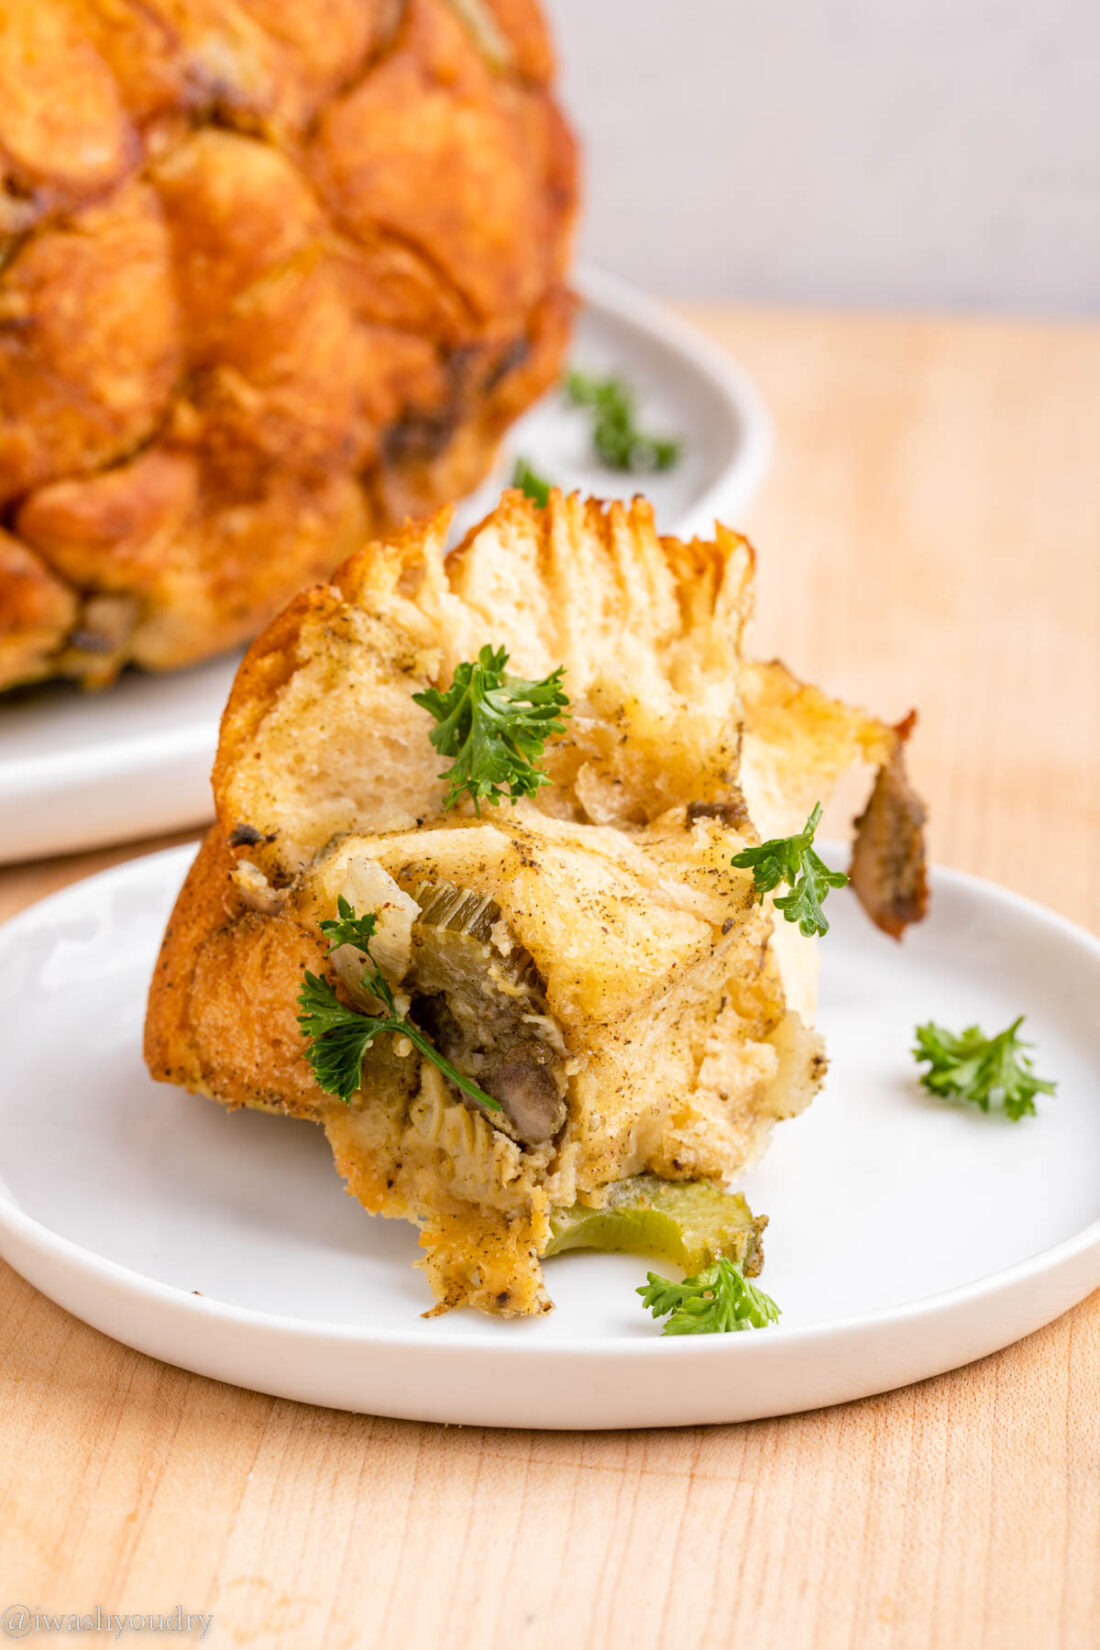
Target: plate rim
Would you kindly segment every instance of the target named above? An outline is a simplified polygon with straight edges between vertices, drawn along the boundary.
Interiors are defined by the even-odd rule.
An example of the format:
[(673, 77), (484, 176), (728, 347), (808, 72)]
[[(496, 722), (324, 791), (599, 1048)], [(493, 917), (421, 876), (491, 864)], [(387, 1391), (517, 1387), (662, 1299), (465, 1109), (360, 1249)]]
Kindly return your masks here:
[[(375, 1328), (300, 1318), (225, 1302), (164, 1283), (59, 1234), (20, 1207), (4, 1182), (0, 1163), (0, 1233), (32, 1246), (44, 1258), (126, 1293), (138, 1303), (185, 1310), (194, 1320), (288, 1336), (299, 1344), (341, 1344), (366, 1351), (379, 1346), (427, 1357), (483, 1356), (561, 1360), (628, 1361), (647, 1356), (683, 1356), (680, 1340), (655, 1335), (601, 1342), (586, 1338), (539, 1342), (486, 1330), (435, 1342), (410, 1329)], [(1042, 1274), (1053, 1273), (1095, 1249), (1100, 1259), (1100, 1214), (1075, 1234), (1010, 1266), (938, 1293), (844, 1317), (802, 1326), (774, 1325), (761, 1335), (704, 1337), (691, 1341), (694, 1357), (731, 1356), (731, 1344), (742, 1348), (737, 1357), (765, 1356), (764, 1348), (778, 1343), (805, 1351), (881, 1329), (908, 1329), (933, 1316), (952, 1312), (978, 1301), (993, 1301)], [(196, 852), (195, 844), (182, 844), (139, 856), (74, 882), (28, 906), (0, 926), (0, 955), (78, 891), (108, 886), (177, 866), (183, 871)], [(1064, 942), (1082, 948), (1100, 967), (1100, 938), (1042, 903), (973, 873), (951, 867), (934, 866), (931, 875), (933, 890), (955, 886), (973, 897), (991, 899), (1021, 917), (1048, 927)]]

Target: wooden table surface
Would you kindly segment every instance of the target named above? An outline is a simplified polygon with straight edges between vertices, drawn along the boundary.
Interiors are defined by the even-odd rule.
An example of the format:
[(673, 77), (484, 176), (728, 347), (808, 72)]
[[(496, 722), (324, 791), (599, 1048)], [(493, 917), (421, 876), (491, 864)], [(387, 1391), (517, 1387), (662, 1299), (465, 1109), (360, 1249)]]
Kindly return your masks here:
[[(890, 1395), (810, 1415), (721, 1428), (590, 1436), (450, 1429), (328, 1412), (241, 1391), (159, 1365), (92, 1332), (0, 1266), (0, 1608), (213, 1612), (208, 1643), (308, 1650), (331, 1646), (720, 1647), (741, 1650), (1043, 1650), (1100, 1646), (1100, 1295), (1014, 1348), (969, 1368)], [(693, 306), (686, 311), (748, 367), (776, 415), (777, 462), (745, 523), (760, 550), (759, 646), (833, 689), (891, 714), (922, 707), (913, 770), (930, 803), (935, 857), (998, 880), (1100, 929), (1100, 328)], [(149, 844), (0, 873), (0, 916), (78, 876)]]

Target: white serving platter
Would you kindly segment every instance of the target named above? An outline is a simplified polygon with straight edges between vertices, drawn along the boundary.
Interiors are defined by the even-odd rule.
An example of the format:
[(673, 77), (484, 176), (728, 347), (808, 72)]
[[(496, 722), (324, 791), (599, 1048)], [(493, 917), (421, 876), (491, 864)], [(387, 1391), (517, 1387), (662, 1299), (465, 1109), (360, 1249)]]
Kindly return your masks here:
[[(0, 863), (56, 854), (198, 825), (211, 814), (209, 779), (219, 720), (239, 659), (235, 654), (163, 678), (130, 671), (108, 693), (90, 696), (66, 683), (0, 699)], [(716, 518), (735, 524), (766, 469), (771, 447), (770, 423), (761, 400), (745, 373), (696, 331), (624, 283), (595, 271), (581, 271), (574, 283), (581, 298), (569, 360), (592, 371), (619, 373), (638, 390), (646, 427), (683, 438), (684, 454), (675, 470), (639, 478), (608, 472), (590, 458), (587, 418), (553, 391), (513, 428), (491, 478), (461, 506), (457, 525), (462, 531), (490, 510), (521, 454), (546, 478), (602, 496), (626, 496), (643, 489), (655, 505), (661, 530), (676, 534), (711, 533)]]
[[(466, 1311), (424, 1321), (428, 1298), (411, 1226), (371, 1219), (342, 1192), (321, 1132), (310, 1124), (223, 1108), (150, 1081), (140, 1059), (145, 990), (162, 929), (191, 852), (187, 847), (136, 860), (52, 896), (0, 928), (0, 990), (10, 1025), (0, 1103), (0, 1254), (64, 1308), (128, 1345), (196, 1372), (288, 1398), (383, 1415), (453, 1423), (587, 1429), (731, 1422), (819, 1407), (891, 1389), (982, 1357), (1049, 1322), (1100, 1284), (1100, 942), (1033, 904), (961, 873), (937, 872), (932, 917), (899, 947), (877, 935), (847, 893), (831, 897), (820, 1013), (832, 1060), (826, 1089), (805, 1116), (778, 1126), (770, 1152), (744, 1186), (755, 1209), (770, 1214), (763, 1284), (784, 1309), (778, 1327), (734, 1335), (663, 1339), (633, 1293), (651, 1263), (639, 1257), (573, 1253), (546, 1264), (557, 1311), (535, 1322), (500, 1322)], [(909, 1052), (916, 1020), (997, 1029), (1025, 1011), (1040, 1073), (1058, 1080), (1058, 1092), (1021, 1124), (935, 1100), (919, 1086)]]

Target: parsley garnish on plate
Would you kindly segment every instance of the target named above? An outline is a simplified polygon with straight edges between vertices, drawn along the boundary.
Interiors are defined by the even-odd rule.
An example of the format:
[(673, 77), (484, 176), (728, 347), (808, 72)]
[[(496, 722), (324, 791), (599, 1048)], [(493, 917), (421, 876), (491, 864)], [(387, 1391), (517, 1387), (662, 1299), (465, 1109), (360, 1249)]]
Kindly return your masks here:
[(987, 1113), (997, 1103), (1013, 1121), (1035, 1114), (1034, 1095), (1056, 1093), (1056, 1083), (1035, 1076), (1032, 1061), (1022, 1050), (1034, 1046), (1017, 1037), (1024, 1019), (1022, 1015), (1000, 1033), (988, 1039), (977, 1025), (969, 1026), (957, 1035), (931, 1021), (915, 1028), (916, 1043), (912, 1051), (915, 1061), (928, 1063), (928, 1070), (922, 1073), (919, 1081), (932, 1093), (944, 1098), (961, 1099), (974, 1103)]
[(721, 1256), (715, 1263), (696, 1276), (675, 1283), (652, 1272), (647, 1273), (648, 1284), (637, 1289), (645, 1307), (657, 1318), (668, 1316), (662, 1335), (724, 1333), (764, 1327), (778, 1320), (780, 1310), (772, 1298), (747, 1280), (738, 1264)]
[(514, 800), (533, 795), (550, 780), (539, 766), (547, 739), (566, 730), (560, 717), (570, 702), (562, 687), (563, 666), (540, 681), (530, 681), (506, 674), (507, 650), (484, 646), (475, 661), (458, 664), (449, 690), (432, 689), (412, 695), (415, 702), (430, 712), (439, 725), (430, 732), (431, 743), (441, 755), (455, 758), (453, 765), (439, 776), (450, 782), (443, 808), (452, 808), (466, 792), (479, 815), (482, 800), (497, 806), (505, 795)]
[(547, 505), (551, 483), (540, 476), (523, 457), (518, 457), (515, 462), (511, 480), (512, 487), (520, 489), (524, 495), (541, 508)]
[(848, 881), (846, 874), (828, 869), (813, 847), (815, 833), (822, 814), (821, 803), (816, 803), (802, 832), (784, 839), (771, 839), (757, 846), (746, 849), (732, 859), (733, 867), (753, 870), (755, 892), (761, 896), (785, 882), (791, 890), (789, 895), (776, 897), (774, 903), (788, 922), (797, 922), (804, 937), (827, 933), (829, 925), (821, 909), (830, 889), (844, 887)]
[(609, 469), (639, 473), (650, 473), (670, 469), (679, 462), (683, 444), (677, 439), (646, 434), (638, 428), (634, 393), (622, 380), (615, 377), (600, 378), (574, 369), (565, 378), (565, 395), (573, 405), (592, 409), (592, 443), (596, 455)]
[(363, 1057), (377, 1036), (387, 1033), (404, 1036), (469, 1097), (498, 1112), (501, 1104), (464, 1076), (436, 1049), (427, 1036), (396, 1008), (392, 989), (368, 950), (378, 924), (374, 914), (358, 916), (344, 896), (338, 896), (338, 918), (319, 922), (319, 927), (330, 942), (328, 955), (347, 943), (365, 954), (366, 966), (361, 982), (381, 1003), (386, 1012), (375, 1016), (340, 1002), (330, 981), (307, 970), (298, 999), (301, 1035), (311, 1039), (307, 1057), (319, 1086), (347, 1102), (361, 1086)]

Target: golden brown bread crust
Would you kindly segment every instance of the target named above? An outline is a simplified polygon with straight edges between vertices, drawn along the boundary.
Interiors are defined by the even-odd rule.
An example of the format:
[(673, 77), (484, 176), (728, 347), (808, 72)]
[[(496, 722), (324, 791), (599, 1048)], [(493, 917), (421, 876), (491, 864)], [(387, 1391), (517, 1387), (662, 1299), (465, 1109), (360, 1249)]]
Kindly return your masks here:
[(319, 969), (326, 949), (316, 926), (281, 914), (262, 920), (247, 907), (231, 874), (235, 859), (217, 826), (208, 832), (178, 898), (157, 959), (145, 1028), (145, 1059), (155, 1077), (215, 1096), (232, 1107), (242, 1105), (313, 1117), (324, 1099), (302, 1057), (303, 1042), (295, 1019), (295, 1001), (305, 967)]
[(67, 633), (75, 622), (78, 606), (74, 592), (50, 573), (43, 563), (18, 541), (0, 529), (0, 586), (5, 594), (0, 606), (0, 679), (29, 682), (52, 674), (54, 649), (58, 635)]
[(573, 141), (551, 97), (553, 55), (533, 0), (59, 0), (9, 0), (0, 29), (0, 508), (18, 549), (0, 554), (0, 688), (58, 673), (101, 687), (127, 662), (167, 670), (248, 639), (300, 586), (324, 575), (375, 532), (469, 490), (485, 474), (502, 431), (555, 376), (566, 341), (571, 304), (563, 283), (576, 193)]

